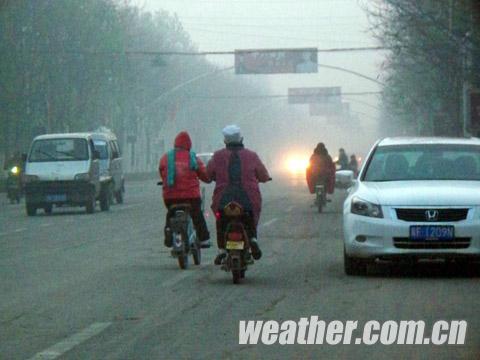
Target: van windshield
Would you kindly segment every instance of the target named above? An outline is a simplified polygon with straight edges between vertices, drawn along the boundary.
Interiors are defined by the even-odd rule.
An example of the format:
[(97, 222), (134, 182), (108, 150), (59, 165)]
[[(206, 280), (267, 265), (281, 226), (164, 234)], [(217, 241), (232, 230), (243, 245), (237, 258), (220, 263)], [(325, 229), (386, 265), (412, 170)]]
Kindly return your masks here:
[(29, 157), (29, 162), (41, 162), (64, 161), (81, 161), (88, 160), (89, 156), (87, 142), (85, 139), (80, 139), (64, 138), (62, 139), (43, 139), (34, 141)]

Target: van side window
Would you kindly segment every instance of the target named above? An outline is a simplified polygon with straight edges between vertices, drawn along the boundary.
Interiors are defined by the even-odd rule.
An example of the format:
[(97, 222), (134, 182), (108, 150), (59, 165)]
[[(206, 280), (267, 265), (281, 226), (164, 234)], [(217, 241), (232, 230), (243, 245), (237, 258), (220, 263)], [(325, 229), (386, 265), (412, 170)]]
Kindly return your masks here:
[(110, 142), (110, 143), (112, 150), (112, 158), (115, 159), (120, 157), (120, 153), (117, 145), (115, 141)]
[(115, 141), (113, 142), (117, 151), (118, 157), (122, 157), (120, 156), (122, 155), (120, 147), (117, 141)]

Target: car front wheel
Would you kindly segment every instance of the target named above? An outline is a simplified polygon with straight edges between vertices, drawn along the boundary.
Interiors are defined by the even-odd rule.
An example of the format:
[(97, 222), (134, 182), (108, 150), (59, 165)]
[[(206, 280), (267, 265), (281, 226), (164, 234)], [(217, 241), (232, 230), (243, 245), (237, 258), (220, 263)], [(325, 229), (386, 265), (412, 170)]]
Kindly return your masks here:
[(352, 276), (365, 275), (367, 272), (367, 264), (365, 260), (352, 257), (348, 256), (344, 248), (344, 270), (347, 276), (348, 275)]

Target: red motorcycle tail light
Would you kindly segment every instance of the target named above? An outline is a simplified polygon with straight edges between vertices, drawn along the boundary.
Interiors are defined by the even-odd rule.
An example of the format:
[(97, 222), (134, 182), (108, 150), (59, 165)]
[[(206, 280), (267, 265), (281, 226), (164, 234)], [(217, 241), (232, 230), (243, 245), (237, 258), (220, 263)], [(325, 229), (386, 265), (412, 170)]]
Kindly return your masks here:
[(221, 216), (221, 214), (218, 210), (216, 213), (215, 211), (215, 218), (218, 220), (220, 220)]
[(228, 240), (233, 241), (242, 241), (243, 239), (243, 234), (238, 232), (229, 232), (227, 236)]

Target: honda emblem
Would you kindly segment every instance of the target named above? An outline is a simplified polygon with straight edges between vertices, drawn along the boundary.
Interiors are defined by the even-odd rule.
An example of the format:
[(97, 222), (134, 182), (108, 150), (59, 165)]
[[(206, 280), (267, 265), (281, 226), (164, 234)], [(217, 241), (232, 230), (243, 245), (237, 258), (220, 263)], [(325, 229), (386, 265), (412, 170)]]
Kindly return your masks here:
[(438, 221), (439, 217), (439, 211), (437, 210), (427, 210), (425, 213), (427, 221), (432, 222)]

